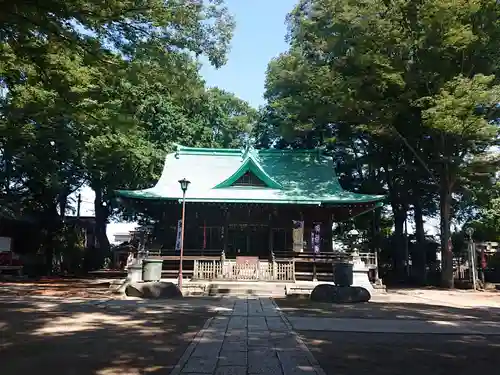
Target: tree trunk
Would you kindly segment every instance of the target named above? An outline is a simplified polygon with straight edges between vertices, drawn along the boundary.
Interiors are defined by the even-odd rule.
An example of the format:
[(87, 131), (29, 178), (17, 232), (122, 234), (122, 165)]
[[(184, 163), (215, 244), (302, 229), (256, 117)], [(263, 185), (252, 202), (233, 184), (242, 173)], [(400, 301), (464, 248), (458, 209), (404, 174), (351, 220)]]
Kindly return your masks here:
[(68, 194), (64, 192), (59, 195), (59, 208), (61, 220), (63, 222), (65, 222), (65, 217), (68, 199)]
[(10, 195), (9, 197), (10, 191), (11, 180), (12, 162), (9, 151), (6, 146), (5, 148), (4, 146), (3, 153), (3, 159), (5, 167), (5, 182), (4, 180), (5, 188), (5, 195), (6, 193), (8, 199), (10, 199)]
[(440, 217), (441, 237), (440, 235), (442, 261), (441, 270), (441, 282), (443, 287), (448, 288), (454, 288), (453, 267), (453, 253), (450, 244), (451, 232), (450, 228), (452, 196), (451, 193), (451, 184), (447, 173), (442, 176), (440, 198)]
[(109, 239), (107, 238), (106, 229), (106, 225), (108, 217), (108, 207), (103, 205), (103, 194), (101, 186), (100, 188), (100, 183), (96, 183), (93, 187), (95, 194), (94, 206), (95, 212), (95, 220), (96, 222), (95, 233), (98, 244), (99, 251), (103, 254), (105, 254), (109, 251), (110, 247)]
[(420, 202), (420, 197), (416, 196), (413, 203), (414, 207), (415, 228), (416, 244), (416, 252), (418, 255), (418, 262), (420, 266), (421, 278), (422, 283), (426, 284), (427, 280), (427, 261), (425, 241), (425, 236), (423, 216), (422, 208)]
[(59, 223), (60, 218), (57, 212), (56, 204), (48, 206), (45, 212), (43, 219), (45, 226), (46, 235), (43, 241), (43, 248), (45, 259), (46, 272), (50, 277), (54, 272), (54, 259), (56, 243), (56, 237), (60, 222)]
[(394, 268), (398, 277), (404, 277), (405, 274), (404, 269), (405, 240), (404, 229), (404, 225), (406, 218), (406, 211), (400, 208), (395, 208), (393, 205), (394, 223), (395, 228), (394, 233), (394, 246), (393, 250), (394, 262)]
[(381, 248), (381, 208), (376, 208), (373, 212), (373, 224), (372, 228), (373, 232), (372, 242), (373, 244), (373, 251), (376, 258), (376, 263), (377, 267), (375, 275), (375, 282), (378, 282), (380, 273), (379, 255)]

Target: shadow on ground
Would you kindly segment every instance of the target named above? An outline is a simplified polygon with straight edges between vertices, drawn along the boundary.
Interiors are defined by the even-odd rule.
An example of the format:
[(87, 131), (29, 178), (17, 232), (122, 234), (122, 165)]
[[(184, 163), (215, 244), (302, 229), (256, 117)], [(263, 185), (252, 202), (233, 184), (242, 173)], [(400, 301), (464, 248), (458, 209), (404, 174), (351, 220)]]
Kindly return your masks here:
[(497, 373), (500, 366), (500, 336), (441, 335), (431, 334), (423, 335), (364, 333), (315, 332), (311, 331), (299, 332), (304, 341), (327, 375), (398, 375), (402, 374), (409, 375), (449, 375), (492, 374)]
[[(496, 374), (500, 366), (500, 336), (486, 335), (439, 334), (367, 333), (312, 331), (299, 331), (300, 335), (327, 375), (401, 375), (439, 375), (444, 374), (464, 375), (473, 373)], [(399, 320), (437, 320), (452, 321), (465, 320), (478, 322), (487, 321), (499, 322), (500, 308), (462, 308), (418, 303), (374, 302), (347, 305), (343, 304), (319, 303), (297, 299), (275, 299), (283, 312), (290, 316), (308, 316), (340, 318), (392, 319)]]
[(310, 316), (340, 318), (361, 318), (384, 319), (414, 319), (425, 320), (429, 319), (440, 320), (500, 320), (500, 308), (491, 307), (459, 308), (454, 307), (419, 303), (375, 302), (351, 304), (338, 304), (313, 302), (308, 299), (292, 298), (284, 298), (280, 299), (274, 299), (284, 313), (294, 316)]
[(219, 302), (215, 299), (197, 300), (194, 305), (190, 298), (152, 303), (137, 301), (114, 301), (98, 305), (97, 301), (81, 300), (66, 300), (58, 298), (15, 297), (3, 297), (0, 301), (0, 359), (2, 375), (27, 374), (35, 372), (41, 375), (49, 374), (90, 375), (168, 374), (175, 365), (192, 339), (210, 316), (214, 315), (214, 307)]

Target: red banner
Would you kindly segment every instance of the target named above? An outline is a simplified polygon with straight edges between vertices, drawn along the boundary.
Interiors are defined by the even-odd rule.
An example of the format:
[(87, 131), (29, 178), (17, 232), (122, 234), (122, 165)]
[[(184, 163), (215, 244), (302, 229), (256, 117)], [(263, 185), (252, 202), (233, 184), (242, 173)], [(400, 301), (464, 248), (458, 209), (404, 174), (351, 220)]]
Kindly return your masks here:
[(487, 265), (487, 261), (486, 256), (483, 250), (481, 253), (481, 267), (483, 270), (486, 269)]
[(448, 252), (452, 252), (453, 251), (453, 247), (451, 237), (448, 239), (447, 250)]
[(203, 232), (203, 249), (206, 249), (206, 244), (207, 240), (206, 235), (206, 221), (204, 221)]

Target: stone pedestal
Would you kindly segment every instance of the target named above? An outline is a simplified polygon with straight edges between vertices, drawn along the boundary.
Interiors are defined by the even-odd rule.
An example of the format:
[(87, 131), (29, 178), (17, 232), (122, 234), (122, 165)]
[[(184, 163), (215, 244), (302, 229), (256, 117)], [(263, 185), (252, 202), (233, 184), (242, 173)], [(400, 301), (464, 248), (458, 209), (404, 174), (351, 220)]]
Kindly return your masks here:
[(134, 263), (134, 264), (129, 265), (127, 271), (127, 280), (129, 283), (133, 283), (142, 281), (142, 264), (138, 263)]
[(318, 302), (345, 303), (368, 302), (371, 298), (371, 294), (368, 290), (363, 287), (355, 286), (346, 286), (342, 287), (336, 286), (329, 284), (320, 284), (315, 287), (310, 296), (310, 300)]
[(362, 287), (369, 291), (371, 295), (373, 293), (374, 289), (369, 279), (369, 269), (366, 265), (361, 259), (358, 253), (356, 252), (352, 254), (353, 260), (353, 286), (357, 286)]
[(127, 286), (125, 292), (127, 296), (143, 298), (152, 299), (161, 299), (178, 298), (183, 296), (178, 286), (170, 282), (141, 282), (137, 283), (132, 283)]

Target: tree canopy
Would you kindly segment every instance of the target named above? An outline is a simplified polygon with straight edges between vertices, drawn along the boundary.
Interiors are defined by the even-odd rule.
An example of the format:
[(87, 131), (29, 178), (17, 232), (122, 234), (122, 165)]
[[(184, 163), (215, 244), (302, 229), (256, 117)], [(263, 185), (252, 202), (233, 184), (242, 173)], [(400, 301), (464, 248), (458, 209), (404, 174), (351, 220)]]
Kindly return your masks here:
[(28, 215), (36, 217), (46, 235), (42, 247), (51, 265), (53, 241), (66, 213), (70, 194), (86, 183), (96, 192), (95, 211), (99, 246), (105, 250), (109, 245), (104, 226), (109, 216), (118, 213), (112, 192), (118, 188), (140, 188), (152, 183), (157, 176), (164, 154), (174, 142), (205, 146), (237, 146), (253, 123), (256, 113), (247, 103), (222, 90), (207, 88), (199, 73), (198, 56), (204, 56), (216, 68), (225, 63), (234, 24), (223, 1), (161, 0), (97, 1), (89, 0), (47, 2), (14, 1), (4, 5), (0, 19), (0, 72), (1, 98), (0, 137), (2, 214), (15, 216)]
[(441, 212), (441, 246), (443, 254), (443, 285), (451, 286), (453, 282), (451, 252), (448, 246), (450, 235), (450, 221), (459, 219), (457, 211), (464, 208), (463, 200), (473, 195), (470, 190), (478, 179), (491, 185), (497, 166), (497, 157), (484, 155), (498, 142), (497, 122), (500, 97), (497, 74), (499, 61), (499, 9), (495, 1), (366, 0), (353, 2), (349, 0), (301, 0), (288, 17), (290, 50), (270, 62), (267, 74), (265, 116), (269, 125), (283, 135), (283, 147), (310, 147), (325, 145), (340, 155), (344, 172), (348, 175), (344, 182), (368, 192), (385, 191), (389, 196), (395, 227), (395, 248), (404, 249), (403, 224), (411, 208), (414, 214), (418, 237), (423, 241), (423, 213)]

